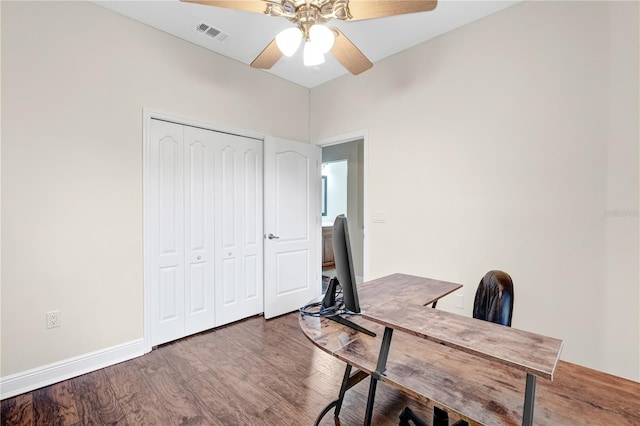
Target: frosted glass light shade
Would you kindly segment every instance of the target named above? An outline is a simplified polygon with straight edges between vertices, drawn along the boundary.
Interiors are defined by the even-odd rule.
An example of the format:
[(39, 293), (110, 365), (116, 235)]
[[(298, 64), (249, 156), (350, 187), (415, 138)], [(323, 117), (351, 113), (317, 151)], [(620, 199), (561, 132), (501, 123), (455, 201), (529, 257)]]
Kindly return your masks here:
[(328, 52), (334, 45), (335, 37), (332, 31), (328, 28), (322, 25), (315, 24), (310, 28), (309, 33), (310, 42), (317, 46), (317, 50), (324, 54)]
[(292, 27), (284, 30), (279, 33), (276, 37), (276, 43), (279, 49), (285, 56), (290, 57), (294, 55), (298, 48), (302, 39), (302, 34), (300, 30), (296, 27)]
[(312, 44), (311, 42), (307, 42), (304, 47), (303, 56), (303, 61), (305, 66), (314, 66), (319, 65), (325, 62), (324, 54), (319, 50), (316, 45)]

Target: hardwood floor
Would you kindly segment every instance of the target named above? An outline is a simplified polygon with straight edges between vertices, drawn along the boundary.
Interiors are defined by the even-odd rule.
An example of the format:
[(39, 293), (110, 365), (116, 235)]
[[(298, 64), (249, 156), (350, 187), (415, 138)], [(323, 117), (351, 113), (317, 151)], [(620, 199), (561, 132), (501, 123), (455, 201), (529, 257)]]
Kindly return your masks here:
[[(3, 401), (1, 405), (1, 425), (296, 425), (312, 425), (319, 412), (337, 396), (345, 364), (314, 347), (303, 335), (298, 326), (297, 312), (267, 321), (260, 317), (254, 317), (222, 328), (199, 334), (165, 345), (141, 357)], [(399, 412), (408, 405), (431, 423), (429, 403), (414, 400), (381, 383), (378, 387), (373, 424), (378, 425), (397, 425)], [(340, 417), (343, 425), (361, 425), (363, 421), (369, 381), (365, 380), (347, 392)], [(331, 413), (323, 420), (322, 425), (333, 425)]]

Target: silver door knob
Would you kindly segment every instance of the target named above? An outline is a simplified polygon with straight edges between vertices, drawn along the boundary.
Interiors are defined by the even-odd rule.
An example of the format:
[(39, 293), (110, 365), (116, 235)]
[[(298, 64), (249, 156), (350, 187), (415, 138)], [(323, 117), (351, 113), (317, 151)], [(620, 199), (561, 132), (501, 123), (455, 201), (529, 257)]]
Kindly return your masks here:
[(201, 260), (201, 256), (197, 256), (197, 260)]
[(276, 236), (271, 233), (266, 237), (270, 240), (277, 239), (281, 238), (278, 236)]

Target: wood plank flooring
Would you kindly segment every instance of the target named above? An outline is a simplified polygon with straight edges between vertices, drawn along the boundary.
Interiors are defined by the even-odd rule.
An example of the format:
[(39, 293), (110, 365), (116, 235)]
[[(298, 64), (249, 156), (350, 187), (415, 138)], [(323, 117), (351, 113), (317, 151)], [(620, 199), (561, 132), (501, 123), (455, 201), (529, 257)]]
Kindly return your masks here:
[[(324, 406), (337, 397), (345, 364), (316, 348), (304, 337), (298, 326), (297, 312), (267, 321), (260, 317), (254, 317), (214, 330), (202, 333), (165, 345), (141, 357), (2, 401), (1, 406), (1, 425), (256, 425), (311, 425)], [(399, 412), (408, 405), (431, 424), (431, 407), (427, 402), (414, 400), (398, 391), (382, 384), (378, 388), (374, 413), (374, 425), (397, 425)], [(343, 426), (361, 425), (363, 421), (369, 382), (368, 378), (347, 392), (340, 417)], [(331, 413), (323, 420), (322, 425), (334, 425)]]

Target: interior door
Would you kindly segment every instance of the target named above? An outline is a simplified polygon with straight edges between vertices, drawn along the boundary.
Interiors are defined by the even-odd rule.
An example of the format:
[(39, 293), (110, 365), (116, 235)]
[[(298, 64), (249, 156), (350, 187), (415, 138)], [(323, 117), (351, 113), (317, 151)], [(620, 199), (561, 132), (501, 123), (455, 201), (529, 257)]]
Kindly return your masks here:
[(216, 137), (217, 156), (216, 179), (217, 190), (216, 215), (216, 246), (218, 251), (216, 273), (216, 327), (263, 312), (263, 291), (262, 194), (262, 141), (230, 134), (218, 133)]
[(264, 146), (264, 230), (265, 234), (264, 255), (264, 317), (270, 318), (296, 310), (321, 293), (321, 221), (320, 192), (321, 181), (320, 172), (320, 148), (313, 145), (273, 138), (266, 138)]

